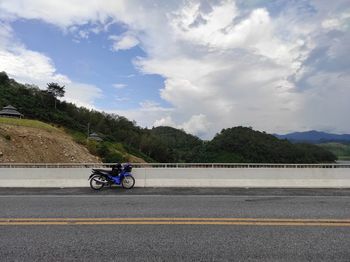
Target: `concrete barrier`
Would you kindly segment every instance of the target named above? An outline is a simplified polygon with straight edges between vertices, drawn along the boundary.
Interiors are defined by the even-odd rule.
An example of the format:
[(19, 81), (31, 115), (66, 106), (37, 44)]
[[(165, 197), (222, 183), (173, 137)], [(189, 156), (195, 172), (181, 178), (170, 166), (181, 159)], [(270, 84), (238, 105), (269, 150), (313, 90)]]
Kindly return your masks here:
[[(133, 173), (136, 180), (135, 187), (254, 187), (258, 188), (267, 187), (296, 188), (350, 188), (350, 168), (134, 168)], [(88, 178), (91, 172), (91, 168), (0, 168), (0, 187), (89, 187)]]

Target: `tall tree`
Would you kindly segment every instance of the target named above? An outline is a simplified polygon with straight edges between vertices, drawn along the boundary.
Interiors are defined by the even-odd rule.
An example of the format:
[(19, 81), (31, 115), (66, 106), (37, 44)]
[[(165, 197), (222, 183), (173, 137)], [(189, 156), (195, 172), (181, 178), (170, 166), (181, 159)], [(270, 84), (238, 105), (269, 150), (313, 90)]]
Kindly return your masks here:
[(57, 83), (52, 83), (54, 82), (47, 84), (47, 92), (54, 97), (55, 105), (55, 109), (57, 109), (57, 98), (60, 97), (64, 97), (65, 91), (65, 86), (61, 86)]

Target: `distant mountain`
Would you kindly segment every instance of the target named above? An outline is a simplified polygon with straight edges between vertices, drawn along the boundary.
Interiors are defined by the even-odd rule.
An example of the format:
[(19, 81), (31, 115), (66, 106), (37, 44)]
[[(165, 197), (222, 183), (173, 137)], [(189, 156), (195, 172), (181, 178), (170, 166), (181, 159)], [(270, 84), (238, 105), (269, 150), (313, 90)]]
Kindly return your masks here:
[(275, 134), (276, 137), (280, 139), (286, 139), (292, 142), (305, 142), (317, 144), (317, 143), (336, 142), (350, 142), (350, 134), (344, 134), (340, 135), (338, 134), (334, 134), (312, 130), (313, 131), (299, 132), (295, 132), (283, 135), (281, 135)]

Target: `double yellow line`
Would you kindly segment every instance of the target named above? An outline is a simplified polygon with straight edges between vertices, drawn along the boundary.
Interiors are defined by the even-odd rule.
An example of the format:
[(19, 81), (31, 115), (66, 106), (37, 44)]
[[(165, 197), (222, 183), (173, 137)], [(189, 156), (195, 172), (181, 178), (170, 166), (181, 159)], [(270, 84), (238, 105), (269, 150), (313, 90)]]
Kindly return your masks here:
[(310, 226), (333, 227), (350, 227), (350, 219), (285, 219), (263, 218), (0, 218), (0, 226), (15, 226), (38, 225), (221, 225), (244, 226)]

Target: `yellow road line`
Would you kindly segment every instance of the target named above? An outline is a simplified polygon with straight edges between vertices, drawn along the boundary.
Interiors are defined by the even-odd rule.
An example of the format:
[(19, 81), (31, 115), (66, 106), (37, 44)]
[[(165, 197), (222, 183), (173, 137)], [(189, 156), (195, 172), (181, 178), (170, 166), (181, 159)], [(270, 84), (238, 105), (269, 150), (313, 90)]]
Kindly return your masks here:
[(137, 218), (137, 217), (130, 218), (124, 217), (125, 218), (120, 217), (116, 218), (0, 218), (0, 222), (25, 221), (127, 221), (186, 221), (261, 221), (284, 222), (315, 222), (346, 223), (350, 223), (350, 219), (310, 219), (296, 218), (298, 219), (290, 218), (205, 218), (201, 217), (195, 218), (176, 217), (172, 218), (159, 217), (141, 217)]
[(163, 218), (137, 218), (132, 218), (0, 218), (0, 226), (23, 225), (236, 225), (271, 226), (325, 226), (350, 227), (350, 219), (295, 219), (257, 218)]
[(158, 221), (160, 222), (152, 221), (126, 221), (94, 222), (62, 222), (56, 221), (54, 222), (0, 222), (0, 226), (18, 226), (39, 225), (43, 226), (48, 225), (225, 225), (248, 226), (310, 226), (333, 227), (350, 227), (350, 223), (322, 223), (292, 222), (214, 222), (184, 221)]

